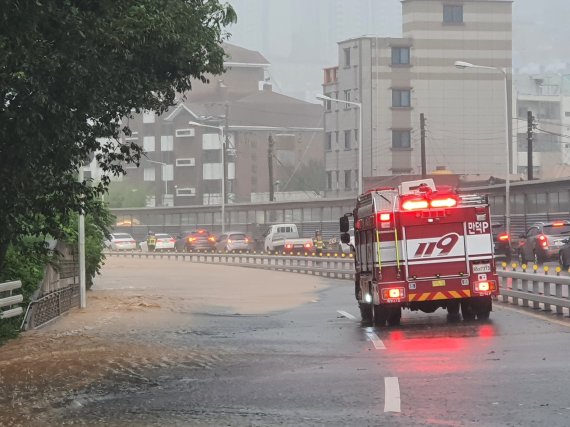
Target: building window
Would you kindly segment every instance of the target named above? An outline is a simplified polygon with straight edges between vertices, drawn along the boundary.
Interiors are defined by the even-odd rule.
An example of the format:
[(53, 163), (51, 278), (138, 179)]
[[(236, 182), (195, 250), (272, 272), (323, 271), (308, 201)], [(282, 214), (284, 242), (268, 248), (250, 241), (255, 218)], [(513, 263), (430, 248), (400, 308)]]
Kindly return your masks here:
[(344, 135), (344, 149), (346, 150), (350, 150), (351, 148), (351, 130), (345, 130)]
[(333, 172), (329, 171), (327, 173), (327, 188), (328, 190), (332, 190), (332, 173)]
[(176, 137), (192, 137), (195, 135), (195, 131), (193, 128), (190, 128), (186, 129), (176, 129), (175, 133)]
[(221, 150), (204, 150), (203, 153), (203, 163), (221, 163)]
[(408, 47), (393, 47), (392, 50), (392, 64), (395, 65), (401, 65), (410, 64), (410, 48)]
[(443, 22), (446, 24), (463, 24), (463, 5), (443, 5)]
[(143, 140), (143, 148), (145, 152), (154, 152), (155, 150), (155, 137), (153, 136), (145, 136)]
[(162, 165), (162, 180), (165, 181), (173, 181), (174, 177), (174, 167), (171, 163), (166, 165)]
[(344, 172), (344, 176), (345, 190), (352, 190), (352, 171), (350, 170), (345, 170)]
[(350, 67), (351, 63), (351, 49), (349, 48), (344, 48), (344, 66), (346, 67)]
[(355, 129), (354, 132), (354, 140), (356, 144), (357, 148), (359, 144), (358, 145), (359, 137), (359, 129)]
[(144, 181), (155, 181), (155, 168), (145, 168), (144, 171)]
[(327, 132), (325, 135), (325, 150), (327, 151), (331, 151), (332, 149), (332, 132)]
[(169, 135), (171, 136), (161, 136), (161, 151), (173, 151), (173, 136)]
[(143, 112), (143, 123), (155, 123), (155, 115), (154, 111), (150, 110), (146, 110), (144, 111)]
[[(324, 101), (325, 110), (327, 111), (330, 111), (332, 107), (332, 101), (327, 99), (325, 100)], [(330, 93), (325, 93), (324, 96), (330, 98), (332, 97)]]
[(195, 159), (193, 158), (179, 158), (177, 159), (176, 160), (176, 166), (179, 167), (195, 166)]
[(398, 148), (396, 149), (405, 148), (411, 148), (411, 134), (410, 130), (392, 130), (392, 148)]
[(393, 89), (392, 92), (392, 107), (409, 107), (411, 106), (410, 99), (410, 90), (408, 89), (403, 90), (401, 89)]
[(196, 195), (196, 191), (195, 188), (192, 188), (189, 187), (185, 188), (176, 188), (176, 196), (194, 196)]
[[(351, 91), (349, 90), (345, 90), (344, 93), (344, 100), (350, 102), (351, 100)], [(347, 104), (345, 104), (345, 108), (349, 108), (349, 105)]]

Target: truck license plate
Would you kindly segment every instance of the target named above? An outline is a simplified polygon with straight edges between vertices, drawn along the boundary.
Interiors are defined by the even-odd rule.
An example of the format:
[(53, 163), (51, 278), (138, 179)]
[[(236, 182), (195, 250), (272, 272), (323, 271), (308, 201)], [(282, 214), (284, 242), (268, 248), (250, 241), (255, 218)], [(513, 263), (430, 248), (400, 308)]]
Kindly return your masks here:
[(491, 268), (490, 264), (474, 264), (473, 267), (473, 272), (476, 273), (482, 273), (491, 272)]
[(445, 280), (435, 280), (433, 281), (432, 282), (432, 286), (435, 287), (441, 287), (445, 286)]

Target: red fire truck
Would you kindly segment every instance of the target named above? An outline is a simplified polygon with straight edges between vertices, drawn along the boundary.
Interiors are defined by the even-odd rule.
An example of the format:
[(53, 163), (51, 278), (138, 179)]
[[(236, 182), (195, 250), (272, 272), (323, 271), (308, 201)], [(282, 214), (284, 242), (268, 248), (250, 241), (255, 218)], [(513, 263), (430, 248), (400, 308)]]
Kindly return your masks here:
[(460, 320), (459, 309), (465, 320), (487, 319), (492, 309), (492, 297), (498, 295), (498, 281), (494, 256), (490, 212), (487, 197), (480, 195), (461, 195), (447, 187), (436, 187), (432, 179), (404, 182), (397, 188), (383, 188), (373, 190), (359, 196), (355, 210), (340, 219), (341, 241), (348, 243), (349, 216), (353, 216), (355, 235), (354, 247), (355, 255), (355, 294), (364, 324), (399, 325), (402, 308), (432, 313), (440, 307), (448, 310), (448, 321)]

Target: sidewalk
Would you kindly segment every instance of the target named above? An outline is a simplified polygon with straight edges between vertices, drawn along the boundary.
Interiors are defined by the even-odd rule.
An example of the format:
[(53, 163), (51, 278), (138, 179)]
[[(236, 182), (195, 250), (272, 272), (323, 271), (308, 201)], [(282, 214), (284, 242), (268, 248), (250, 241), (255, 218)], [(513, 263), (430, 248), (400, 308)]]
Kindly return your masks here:
[(0, 347), (0, 425), (40, 425), (46, 422), (52, 407), (66, 403), (75, 390), (117, 375), (138, 375), (138, 369), (177, 364), (204, 366), (216, 362), (221, 355), (209, 354), (206, 349), (174, 348), (161, 344), (161, 334), (182, 328), (191, 329), (192, 313), (241, 314), (257, 314), (283, 310), (307, 303), (315, 298), (315, 293), (324, 286), (324, 280), (318, 277), (256, 269), (192, 263), (172, 260), (116, 258), (108, 258), (102, 272), (87, 295), (87, 308), (75, 310), (41, 329), (24, 333), (19, 338)]

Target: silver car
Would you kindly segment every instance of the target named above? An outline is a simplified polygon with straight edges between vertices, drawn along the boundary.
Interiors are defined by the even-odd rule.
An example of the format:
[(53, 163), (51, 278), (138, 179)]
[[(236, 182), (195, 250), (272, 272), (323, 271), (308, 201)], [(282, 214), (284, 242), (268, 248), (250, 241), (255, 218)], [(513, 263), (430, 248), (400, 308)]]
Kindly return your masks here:
[(137, 249), (137, 243), (131, 235), (127, 233), (112, 233), (109, 239), (106, 243), (107, 247), (111, 250), (116, 251), (126, 250), (133, 251)]
[(221, 235), (220, 235), (216, 243), (216, 249), (223, 252), (242, 251), (247, 251), (253, 249), (253, 243), (252, 239), (242, 232), (227, 232)]

